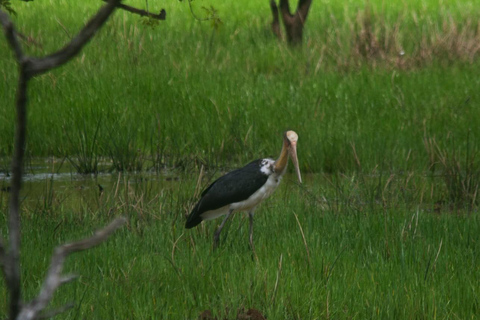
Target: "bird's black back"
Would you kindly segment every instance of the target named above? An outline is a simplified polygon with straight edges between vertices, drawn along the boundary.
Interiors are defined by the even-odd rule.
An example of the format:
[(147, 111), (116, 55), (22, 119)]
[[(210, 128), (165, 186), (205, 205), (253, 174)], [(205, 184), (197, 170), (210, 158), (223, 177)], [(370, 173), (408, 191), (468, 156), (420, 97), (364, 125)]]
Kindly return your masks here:
[(187, 219), (186, 228), (191, 228), (199, 224), (202, 220), (200, 215), (204, 212), (217, 209), (232, 203), (240, 202), (247, 199), (265, 184), (268, 178), (268, 175), (260, 171), (262, 159), (251, 162), (244, 167), (230, 172), (219, 178), (215, 181), (207, 188), (202, 193), (202, 197), (192, 211)]

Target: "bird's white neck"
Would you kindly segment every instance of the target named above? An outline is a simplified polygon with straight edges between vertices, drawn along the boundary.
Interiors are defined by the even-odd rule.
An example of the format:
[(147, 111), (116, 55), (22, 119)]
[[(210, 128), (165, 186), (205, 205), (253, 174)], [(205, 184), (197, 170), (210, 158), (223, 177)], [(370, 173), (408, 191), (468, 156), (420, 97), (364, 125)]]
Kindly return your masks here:
[(288, 162), (288, 142), (284, 141), (281, 152), (279, 157), (275, 162), (275, 173), (282, 175), (286, 172), (286, 170)]

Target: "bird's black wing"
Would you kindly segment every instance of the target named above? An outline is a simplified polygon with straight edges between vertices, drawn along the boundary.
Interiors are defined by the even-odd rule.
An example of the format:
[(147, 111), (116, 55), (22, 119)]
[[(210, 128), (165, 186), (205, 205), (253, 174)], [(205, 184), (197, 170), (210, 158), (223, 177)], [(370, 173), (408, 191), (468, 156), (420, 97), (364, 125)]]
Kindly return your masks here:
[(217, 209), (229, 204), (246, 200), (266, 183), (268, 176), (260, 171), (261, 163), (261, 159), (252, 162), (242, 168), (230, 172), (216, 180), (206, 189), (202, 193), (202, 197), (196, 205), (188, 217), (186, 227), (190, 228), (200, 223), (201, 219), (200, 215), (204, 212)]
[(260, 171), (261, 160), (257, 160), (250, 163), (244, 167), (233, 171), (221, 177), (212, 183), (202, 194), (201, 200), (199, 201), (200, 205), (199, 209), (201, 214), (206, 211), (217, 209), (229, 204), (241, 201), (246, 200), (266, 183), (268, 176)]

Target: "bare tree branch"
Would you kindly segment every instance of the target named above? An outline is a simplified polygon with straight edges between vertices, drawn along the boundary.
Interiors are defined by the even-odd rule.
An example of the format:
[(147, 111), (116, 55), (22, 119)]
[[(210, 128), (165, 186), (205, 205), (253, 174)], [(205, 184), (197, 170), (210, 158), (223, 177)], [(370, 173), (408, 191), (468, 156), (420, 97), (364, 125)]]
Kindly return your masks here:
[(65, 312), (66, 311), (74, 307), (74, 303), (68, 303), (60, 308), (53, 310), (48, 311), (43, 313), (37, 318), (40, 319), (47, 319), (55, 317), (55, 316)]
[(7, 283), (10, 291), (11, 307), (10, 311), (11, 315), (17, 314), (21, 303), (20, 261), (20, 248), (21, 244), (20, 225), (20, 193), (22, 178), (23, 161), (26, 137), (26, 122), (27, 114), (26, 110), (27, 98), (27, 87), (28, 77), (25, 72), (25, 63), (21, 63), (16, 96), (17, 113), (16, 118), (17, 125), (15, 129), (14, 154), (12, 160), (11, 167), (12, 174), (11, 183), (11, 192), (9, 204), (9, 240), (10, 251), (6, 266), (7, 274)]
[(7, 14), (0, 9), (0, 23), (1, 23), (4, 30), (4, 32), (8, 42), (15, 54), (16, 58), (17, 61), (21, 61), (24, 56), (24, 55), (19, 42), (16, 36), (16, 32), (12, 23)]
[(67, 62), (82, 50), (83, 48), (95, 34), (109, 17), (110, 15), (120, 3), (121, 0), (110, 0), (107, 4), (100, 9), (97, 13), (75, 37), (63, 48), (52, 54), (42, 58), (30, 58), (31, 63), (27, 71), (31, 77), (48, 71), (49, 70), (60, 66)]
[(309, 11), (309, 10), (311, 6), (312, 0), (300, 0), (298, 4), (297, 11), (298, 18), (300, 19), (302, 24), (305, 24)]
[[(106, 5), (99, 9), (97, 13), (68, 45), (55, 53), (43, 58), (35, 58), (29, 57), (24, 54), (13, 25), (7, 14), (0, 10), (0, 21), (9, 45), (14, 53), (19, 67), (18, 87), (16, 93), (16, 119), (14, 149), (11, 166), (12, 167), (11, 190), (9, 205), (9, 250), (4, 247), (3, 239), (0, 239), (0, 261), (6, 281), (10, 298), (9, 319), (16, 319), (21, 311), (26, 319), (34, 319), (50, 300), (54, 290), (66, 279), (59, 276), (66, 256), (73, 252), (86, 249), (100, 243), (124, 221), (115, 221), (96, 236), (76, 243), (59, 247), (60, 252), (56, 252), (52, 260), (51, 269), (39, 297), (30, 303), (31, 309), (26, 308), (21, 309), (22, 303), (21, 299), (20, 236), (21, 229), (20, 222), (20, 202), (19, 197), (22, 179), (22, 171), (25, 147), (27, 122), (27, 94), (28, 82), (32, 77), (64, 64), (79, 52), (109, 17), (121, 0), (110, 0)], [(52, 269), (57, 270), (56, 274)]]
[(7, 254), (5, 248), (4, 239), (0, 232), (0, 267), (2, 272), (5, 279), (7, 278), (5, 266), (6, 266)]
[[(299, 0), (296, 12), (293, 14), (291, 13), (289, 5), (289, 0), (280, 0), (279, 5), (281, 17), (285, 28), (286, 37), (288, 42), (293, 45), (301, 44), (304, 25), (306, 21), (312, 1), (313, 0)], [(271, 6), (273, 16), (272, 29), (278, 38), (276, 27), (279, 23), (278, 22), (278, 9), (276, 5), (275, 0), (271, 0), (270, 6)], [(277, 29), (280, 30), (279, 25)]]
[(11, 191), (9, 202), (9, 244), (10, 250), (7, 254), (3, 248), (2, 266), (10, 298), (10, 318), (14, 319), (20, 310), (21, 300), (20, 265), (20, 232), (19, 195), (21, 187), (22, 171), (24, 152), (26, 133), (26, 116), (27, 88), (28, 76), (25, 71), (25, 67), (28, 63), (17, 37), (13, 24), (6, 13), (0, 10), (0, 19), (5, 35), (19, 65), (19, 74), (18, 85), (16, 95), (16, 120), (14, 150), (11, 166), (12, 170)]
[(70, 254), (81, 251), (86, 250), (98, 245), (106, 240), (109, 236), (126, 222), (126, 218), (117, 218), (106, 227), (95, 233), (92, 237), (71, 243), (62, 245), (56, 248), (52, 257), (48, 273), (43, 284), (39, 295), (32, 301), (23, 307), (19, 315), (19, 319), (25, 320), (36, 319), (41, 311), (46, 307), (53, 297), (54, 293), (59, 286), (73, 279), (72, 277), (62, 277), (61, 274), (65, 260)]
[[(159, 20), (165, 20), (166, 18), (166, 13), (165, 9), (161, 9), (158, 15), (145, 10), (140, 9), (130, 6), (123, 4), (119, 4), (118, 7), (119, 8), (135, 14), (137, 14), (141, 16), (147, 16), (147, 17)], [(107, 0), (102, 1), (107, 2)]]
[(43, 46), (31, 36), (27, 36), (15, 30), (14, 29), (13, 24), (8, 17), (8, 15), (0, 10), (0, 22), (2, 25), (10, 45), (15, 53), (17, 61), (20, 61), (21, 57), (23, 57), (23, 53), (19, 42), (16, 36), (20, 38), (29, 44), (32, 44), (40, 48), (43, 48)]
[(16, 34), (16, 35), (24, 41), (29, 47), (31, 43), (32, 44), (36, 47), (40, 49), (44, 49), (43, 48), (42, 44), (35, 39), (31, 36), (27, 36), (22, 33), (21, 33), (17, 31)]
[(280, 0), (280, 8), (285, 22), (286, 21), (292, 22), (294, 18), (295, 19), (299, 19), (302, 24), (304, 24), (306, 20), (312, 1), (313, 0), (299, 0), (297, 8), (295, 13), (293, 15), (290, 11), (289, 6), (289, 0)]
[(289, 22), (290, 24), (293, 19), (293, 16), (290, 11), (289, 6), (289, 0), (280, 0), (280, 2), (279, 4), (282, 16), (284, 22)]
[(10, 296), (10, 314), (11, 318), (18, 313), (21, 304), (20, 267), (20, 232), (19, 195), (21, 187), (21, 181), (24, 152), (26, 133), (26, 118), (27, 88), (28, 76), (25, 72), (25, 68), (28, 62), (24, 54), (12, 23), (8, 16), (0, 10), (0, 22), (2, 25), (8, 42), (14, 53), (19, 65), (19, 74), (18, 85), (16, 95), (16, 121), (14, 149), (11, 166), (12, 170), (11, 189), (11, 193), (9, 203), (9, 240), (10, 252), (5, 254), (4, 267), (4, 272)]
[(66, 276), (62, 276), (60, 279), (60, 285), (61, 285), (71, 282), (79, 277), (76, 275), (68, 275)]

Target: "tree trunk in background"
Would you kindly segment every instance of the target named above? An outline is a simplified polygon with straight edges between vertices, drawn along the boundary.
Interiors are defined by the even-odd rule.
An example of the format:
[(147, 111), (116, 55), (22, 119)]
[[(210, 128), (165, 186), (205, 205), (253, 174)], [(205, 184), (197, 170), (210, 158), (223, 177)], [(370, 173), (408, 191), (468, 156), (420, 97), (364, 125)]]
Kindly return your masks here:
[(279, 19), (279, 15), (282, 17), (283, 25), (284, 23), (287, 42), (292, 45), (300, 45), (302, 42), (303, 29), (312, 1), (313, 0), (299, 0), (296, 12), (292, 15), (289, 8), (289, 0), (280, 0), (279, 6), (280, 8), (280, 14), (275, 0), (271, 0), (270, 5), (273, 17), (272, 28), (273, 33), (281, 40), (282, 37)]

